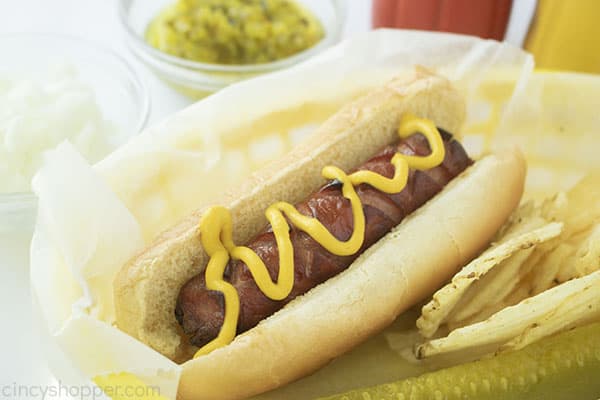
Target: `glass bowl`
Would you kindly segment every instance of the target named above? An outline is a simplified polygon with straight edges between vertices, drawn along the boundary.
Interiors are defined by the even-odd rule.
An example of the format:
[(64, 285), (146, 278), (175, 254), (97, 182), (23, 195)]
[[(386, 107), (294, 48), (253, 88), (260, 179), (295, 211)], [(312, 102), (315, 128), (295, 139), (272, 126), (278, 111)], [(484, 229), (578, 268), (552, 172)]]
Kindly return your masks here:
[(120, 19), (126, 34), (128, 44), (133, 53), (159, 77), (177, 90), (193, 98), (201, 98), (235, 82), (261, 74), (289, 67), (313, 56), (339, 41), (345, 18), (345, 8), (342, 0), (297, 0), (305, 7), (313, 13), (321, 22), (325, 31), (325, 37), (315, 45), (297, 54), (274, 62), (246, 65), (226, 65), (196, 62), (170, 55), (153, 47), (146, 42), (144, 37), (149, 23), (168, 5), (177, 0), (120, 0)]
[[(147, 121), (150, 107), (150, 98), (145, 86), (128, 63), (115, 53), (88, 41), (67, 35), (43, 33), (17, 33), (0, 35), (0, 52), (2, 59), (0, 66), (0, 78), (14, 76), (36, 77), (45, 76), (55, 65), (66, 65), (76, 71), (76, 80), (86, 85), (93, 93), (97, 107), (101, 111), (102, 118), (121, 133), (111, 146), (117, 146), (142, 130)], [(3, 192), (0, 186), (0, 234), (8, 234), (20, 231), (31, 231), (35, 220), (37, 203), (35, 195), (30, 191), (15, 193)]]

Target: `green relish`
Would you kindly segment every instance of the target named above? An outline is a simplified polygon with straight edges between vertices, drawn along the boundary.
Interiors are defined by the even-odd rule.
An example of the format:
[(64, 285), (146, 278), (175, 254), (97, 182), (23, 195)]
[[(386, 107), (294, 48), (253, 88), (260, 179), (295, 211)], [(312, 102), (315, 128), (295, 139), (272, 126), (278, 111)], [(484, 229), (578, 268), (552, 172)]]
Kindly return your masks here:
[(288, 57), (312, 47), (324, 37), (324, 30), (319, 20), (308, 10), (293, 0), (178, 0), (165, 9), (150, 23), (146, 32), (146, 40), (152, 46), (168, 54), (193, 61), (217, 64), (242, 65), (267, 63)]

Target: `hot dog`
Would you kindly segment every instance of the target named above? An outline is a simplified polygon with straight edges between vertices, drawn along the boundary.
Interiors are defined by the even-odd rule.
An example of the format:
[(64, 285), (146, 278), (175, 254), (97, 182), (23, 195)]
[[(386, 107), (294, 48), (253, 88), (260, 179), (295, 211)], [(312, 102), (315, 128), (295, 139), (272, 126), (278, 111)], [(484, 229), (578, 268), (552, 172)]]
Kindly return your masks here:
[[(230, 261), (226, 277), (236, 288), (240, 296), (241, 307), (237, 333), (245, 332), (295, 298), (347, 268), (363, 251), (401, 222), (403, 218), (415, 210), (441, 190), (444, 186), (472, 163), (461, 145), (449, 134), (441, 130), (446, 156), (442, 164), (434, 168), (422, 171), (411, 170), (405, 189), (396, 194), (387, 194), (366, 184), (358, 186), (357, 191), (362, 203), (366, 219), (365, 241), (360, 251), (352, 256), (337, 256), (330, 253), (306, 233), (292, 226), (291, 236), (295, 257), (294, 262), (295, 276), (293, 290), (284, 300), (278, 301), (271, 300), (262, 293), (252, 278), (251, 272), (241, 260)], [(184, 285), (179, 294), (175, 312), (179, 323), (194, 345), (201, 347), (216, 337), (224, 321), (224, 301), (221, 292), (207, 290), (204, 274), (198, 274)], [(347, 241), (352, 233), (352, 216), (350, 204), (343, 196), (340, 182), (330, 182), (296, 206), (302, 214), (318, 219), (340, 240)], [(395, 171), (390, 159), (398, 152), (402, 154), (425, 156), (431, 151), (425, 138), (421, 135), (415, 135), (386, 147), (356, 170), (374, 171), (391, 179)], [(265, 263), (272, 280), (276, 281), (279, 265), (277, 243), (271, 227), (267, 227), (251, 240), (248, 247), (259, 254)]]
[[(180, 398), (240, 399), (284, 384), (313, 371), (385, 327), (401, 312), (428, 295), (485, 247), (518, 203), (523, 189), (525, 166), (519, 151), (511, 150), (471, 162), (459, 143), (445, 132), (457, 133), (464, 117), (465, 103), (447, 80), (418, 68), (413, 74), (395, 80), (343, 108), (320, 127), (313, 136), (284, 157), (255, 174), (240, 187), (193, 214), (161, 236), (122, 268), (114, 284), (117, 326), (168, 357), (184, 364), (178, 394)], [(398, 129), (409, 115), (415, 115), (416, 127), (398, 142)], [(415, 163), (401, 186), (401, 167), (409, 165), (409, 155)], [(259, 266), (247, 269), (250, 258)], [(374, 180), (362, 180), (370, 170)], [(310, 227), (321, 224), (325, 232)], [(263, 271), (262, 283), (255, 277)], [(419, 167), (420, 158), (429, 161)]]

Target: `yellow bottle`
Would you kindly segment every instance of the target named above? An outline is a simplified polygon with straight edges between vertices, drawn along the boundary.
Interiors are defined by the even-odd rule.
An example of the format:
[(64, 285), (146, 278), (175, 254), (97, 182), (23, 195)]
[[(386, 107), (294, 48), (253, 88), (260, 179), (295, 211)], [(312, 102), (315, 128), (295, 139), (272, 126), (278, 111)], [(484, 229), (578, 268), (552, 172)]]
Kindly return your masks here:
[(566, 70), (595, 73), (600, 73), (600, 0), (538, 0), (538, 5), (535, 17), (526, 40), (525, 48), (534, 54), (537, 68), (550, 69)]

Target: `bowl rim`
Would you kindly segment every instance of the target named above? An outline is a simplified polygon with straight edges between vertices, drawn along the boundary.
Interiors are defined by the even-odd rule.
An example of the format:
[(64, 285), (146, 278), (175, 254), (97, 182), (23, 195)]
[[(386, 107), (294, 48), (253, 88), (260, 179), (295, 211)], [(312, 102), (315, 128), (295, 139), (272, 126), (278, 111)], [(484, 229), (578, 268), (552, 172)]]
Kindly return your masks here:
[(330, 0), (335, 13), (336, 20), (342, 23), (335, 24), (330, 34), (326, 34), (321, 40), (314, 45), (302, 51), (288, 57), (278, 60), (266, 63), (254, 64), (221, 64), (207, 63), (188, 60), (180, 57), (174, 56), (157, 49), (150, 45), (134, 31), (128, 21), (128, 17), (129, 13), (125, 3), (131, 3), (131, 0), (118, 0), (118, 9), (119, 19), (129, 39), (140, 49), (149, 54), (154, 58), (172, 65), (193, 70), (213, 72), (246, 73), (273, 71), (286, 67), (307, 59), (327, 48), (339, 40), (345, 20), (345, 9), (342, 4), (343, 0)]
[[(146, 84), (133, 67), (124, 57), (108, 47), (95, 41), (69, 34), (54, 32), (40, 32), (13, 32), (0, 34), (0, 42), (4, 40), (25, 38), (28, 39), (38, 39), (42, 41), (52, 40), (57, 41), (68, 42), (77, 46), (83, 46), (88, 51), (96, 52), (110, 59), (124, 69), (127, 75), (127, 79), (133, 86), (135, 94), (141, 104), (139, 116), (135, 122), (133, 131), (135, 135), (142, 131), (146, 125), (149, 119), (151, 103), (150, 93)], [(0, 192), (0, 204), (5, 203), (23, 203), (27, 201), (31, 202), (36, 197), (33, 191), (20, 191), (18, 192)]]

